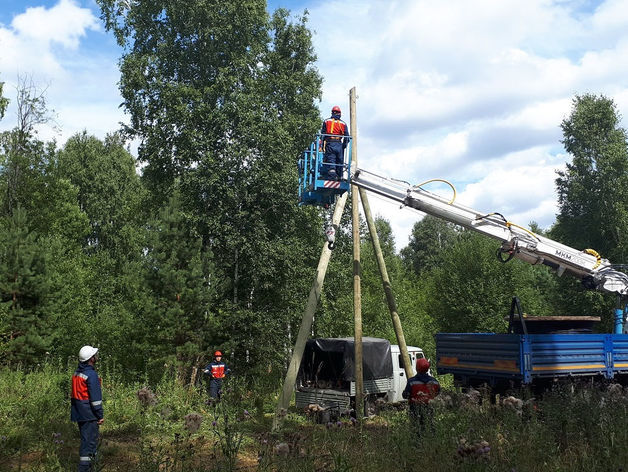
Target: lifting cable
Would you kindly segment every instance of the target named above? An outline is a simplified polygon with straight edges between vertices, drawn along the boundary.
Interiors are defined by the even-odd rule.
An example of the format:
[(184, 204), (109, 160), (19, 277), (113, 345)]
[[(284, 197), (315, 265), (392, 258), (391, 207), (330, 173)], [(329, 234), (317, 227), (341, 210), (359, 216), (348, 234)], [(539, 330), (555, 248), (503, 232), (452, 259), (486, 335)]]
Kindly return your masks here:
[(452, 199), (447, 203), (451, 205), (455, 200), (457, 195), (456, 190), (453, 184), (446, 180), (438, 178), (433, 178), (435, 179), (430, 179), (419, 184), (412, 186), (412, 189), (419, 189), (424, 190), (420, 187), (429, 183), (434, 182), (441, 182), (446, 184), (449, 185), (453, 192), (453, 196)]
[(540, 242), (540, 238), (534, 233), (526, 228), (511, 222), (507, 221), (506, 224), (509, 230), (512, 226), (513, 227), (517, 228), (527, 233), (536, 239)]
[(496, 215), (500, 217), (503, 221), (506, 227), (509, 229), (512, 227), (518, 228), (533, 237), (538, 241), (540, 241), (540, 237), (528, 229), (507, 220), (502, 214), (497, 212), (493, 212), (488, 214), (476, 217), (476, 221), (480, 220)]
[[(503, 221), (505, 225), (510, 231), (513, 227), (525, 232), (540, 242), (541, 241), (538, 235), (526, 228), (509, 221), (499, 212), (494, 212), (488, 214), (476, 217), (476, 221), (491, 217), (492, 216), (499, 216)], [(451, 205), (455, 201), (457, 194), (456, 190), (453, 184), (446, 180), (438, 178), (434, 178), (415, 185), (411, 186), (412, 190), (419, 189), (423, 190), (422, 186), (432, 182), (441, 182), (449, 185), (453, 192), (453, 198), (447, 203)], [(513, 257), (516, 251), (516, 237), (513, 250), (509, 251), (504, 251), (501, 247), (497, 249), (497, 255), (499, 260), (504, 263), (510, 261)], [(600, 266), (602, 259), (599, 253), (592, 249), (585, 249), (584, 252), (595, 257), (596, 259), (596, 263), (593, 268), (594, 270)], [(509, 256), (504, 260), (501, 255), (505, 252), (509, 252)], [(405, 183), (409, 185), (408, 182), (398, 179), (391, 179)]]

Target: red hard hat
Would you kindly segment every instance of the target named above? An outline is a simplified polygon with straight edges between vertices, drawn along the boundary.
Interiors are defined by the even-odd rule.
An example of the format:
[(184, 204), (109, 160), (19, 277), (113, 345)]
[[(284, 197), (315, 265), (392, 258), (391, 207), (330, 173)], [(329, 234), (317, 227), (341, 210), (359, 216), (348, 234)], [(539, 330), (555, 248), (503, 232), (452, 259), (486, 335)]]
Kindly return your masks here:
[(222, 355), (221, 351), (215, 351), (214, 356), (215, 357), (222, 356)]
[(332, 109), (332, 113), (336, 113), (341, 114), (341, 110), (339, 106), (334, 106)]
[(423, 358), (418, 358), (416, 361), (416, 369), (418, 373), (425, 373), (429, 370), (430, 366), (430, 362), (427, 359)]

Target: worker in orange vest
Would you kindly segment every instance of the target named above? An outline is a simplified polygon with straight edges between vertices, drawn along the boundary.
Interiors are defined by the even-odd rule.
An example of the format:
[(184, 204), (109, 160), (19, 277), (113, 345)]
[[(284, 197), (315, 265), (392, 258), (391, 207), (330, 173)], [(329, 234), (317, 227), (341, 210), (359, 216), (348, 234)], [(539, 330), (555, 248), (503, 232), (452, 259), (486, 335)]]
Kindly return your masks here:
[(204, 368), (203, 373), (209, 376), (209, 385), (208, 392), (209, 390), (210, 401), (219, 401), (222, 393), (222, 381), (231, 371), (228, 367), (222, 360), (222, 355), (221, 351), (216, 351), (214, 354), (214, 361), (210, 363)]
[(77, 369), (72, 377), (71, 410), (71, 421), (77, 422), (81, 439), (79, 453), (79, 461), (78, 472), (86, 472), (92, 470), (97, 451), (99, 434), (99, 426), (103, 424), (104, 420), (101, 384), (101, 380), (94, 368), (97, 358), (98, 349), (88, 345), (82, 347), (79, 352), (79, 363)]
[(416, 428), (419, 435), (425, 427), (433, 427), (433, 412), (430, 403), (440, 392), (440, 385), (438, 381), (428, 373), (430, 366), (430, 362), (424, 358), (418, 358), (416, 361), (416, 375), (408, 379), (406, 387), (402, 393), (403, 398), (408, 399), (409, 405), (409, 411), (411, 424)]
[(339, 106), (333, 106), (330, 118), (323, 121), (321, 132), (323, 136), (324, 150), (323, 164), (329, 164), (324, 166), (323, 174), (331, 180), (342, 180), (344, 169), (344, 150), (347, 146), (349, 133), (347, 124), (341, 120), (341, 110)]

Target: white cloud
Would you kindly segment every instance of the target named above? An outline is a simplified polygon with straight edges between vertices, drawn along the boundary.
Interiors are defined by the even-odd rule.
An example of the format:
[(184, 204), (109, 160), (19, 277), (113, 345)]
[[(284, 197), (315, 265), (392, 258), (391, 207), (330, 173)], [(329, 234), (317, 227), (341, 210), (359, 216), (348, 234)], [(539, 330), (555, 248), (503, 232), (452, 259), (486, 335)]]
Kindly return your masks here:
[(556, 169), (562, 167), (548, 158), (548, 161), (511, 167), (504, 165), (497, 166), (489, 171), (485, 176), (477, 181), (466, 186), (458, 198), (459, 203), (476, 209), (482, 212), (498, 212), (504, 215), (507, 219), (525, 227), (532, 219), (543, 227), (547, 227), (552, 224), (556, 210), (555, 184), (556, 174)]
[[(0, 80), (5, 82), (4, 95), (12, 100), (15, 96), (18, 78), (26, 78), (46, 93), (47, 105), (56, 112), (60, 132), (49, 126), (40, 126), (39, 135), (44, 140), (55, 138), (62, 145), (69, 136), (84, 129), (100, 137), (119, 128), (119, 122), (125, 119), (123, 112), (117, 107), (122, 100), (116, 87), (120, 77), (117, 65), (119, 51), (109, 34), (105, 34), (95, 13), (88, 8), (82, 7), (77, 0), (60, 0), (50, 8), (39, 6), (29, 8), (14, 17), (8, 26), (0, 25)], [(15, 125), (15, 103), (13, 99), (6, 115), (0, 123), (0, 129), (8, 129)]]
[(592, 19), (592, 30), (601, 34), (601, 38), (606, 39), (616, 37), (625, 37), (626, 31), (626, 26), (628, 23), (628, 7), (624, 0), (609, 0), (602, 3), (596, 11)]
[(558, 127), (562, 120), (569, 112), (571, 105), (571, 98), (560, 98), (560, 99), (544, 101), (539, 103), (531, 103), (523, 107), (508, 117), (504, 118), (503, 123), (513, 127), (544, 130)]
[[(565, 155), (551, 155), (542, 147), (512, 154), (495, 162), (490, 167), (480, 161), (466, 167), (460, 174), (452, 173), (454, 182), (472, 182), (455, 185), (457, 192), (456, 203), (483, 212), (500, 212), (509, 220), (521, 226), (527, 227), (531, 221), (536, 221), (544, 230), (552, 226), (557, 209), (557, 204), (554, 181), (556, 177), (556, 170), (564, 168)], [(408, 209), (400, 209), (400, 205), (380, 196), (368, 195), (374, 214), (385, 217), (391, 224), (396, 238), (398, 251), (407, 244), (413, 225), (422, 218), (423, 213)], [(445, 185), (429, 184), (425, 188), (432, 192), (449, 198), (452, 194), (451, 189)], [(408, 182), (414, 185), (422, 182), (418, 180)], [(406, 178), (403, 172), (396, 177)]]
[(58, 4), (49, 9), (42, 7), (27, 8), (26, 12), (15, 17), (11, 24), (16, 34), (26, 40), (31, 40), (45, 44), (56, 42), (70, 49), (78, 49), (80, 38), (86, 35), (87, 30), (96, 30), (100, 28), (98, 20), (89, 9), (79, 7), (74, 0), (60, 0)]

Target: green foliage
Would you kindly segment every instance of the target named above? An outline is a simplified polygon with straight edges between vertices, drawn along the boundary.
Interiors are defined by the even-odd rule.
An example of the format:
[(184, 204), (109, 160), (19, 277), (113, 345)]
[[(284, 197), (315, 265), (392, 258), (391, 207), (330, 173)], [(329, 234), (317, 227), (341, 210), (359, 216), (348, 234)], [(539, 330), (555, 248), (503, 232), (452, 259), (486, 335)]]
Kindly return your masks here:
[[(361, 278), (363, 329), (370, 336), (380, 337), (395, 340), (394, 332), (377, 261), (372, 244), (369, 232), (363, 239), (361, 251)], [(389, 222), (377, 217), (374, 221), (387, 271), (393, 289), (397, 294), (397, 283), (402, 280), (401, 261), (395, 253), (394, 239)]]
[[(556, 222), (549, 232), (549, 236), (573, 247), (582, 249), (592, 248), (615, 264), (625, 263), (628, 258), (628, 190), (628, 150), (626, 131), (619, 126), (620, 118), (614, 100), (591, 94), (574, 97), (571, 115), (562, 122), (563, 144), (572, 158), (565, 171), (560, 171), (556, 180), (559, 208)], [(614, 301), (611, 297), (605, 297), (598, 293), (587, 292), (571, 280), (560, 280), (560, 289), (556, 295), (557, 311), (563, 314), (605, 315), (612, 312)], [(603, 330), (610, 330), (612, 323), (612, 316), (603, 316)]]
[(426, 299), (427, 311), (437, 320), (439, 329), (446, 332), (504, 332), (507, 325), (504, 318), (508, 315), (513, 295), (518, 296), (526, 313), (538, 315), (551, 314), (551, 288), (555, 280), (545, 268), (526, 265), (516, 259), (502, 265), (495, 256), (496, 242), (475, 233), (464, 232), (444, 255), (441, 265), (430, 273), (426, 285), (430, 298)]
[[(167, 201), (176, 189), (181, 192), (181, 206), (189, 224), (201, 240), (203, 253), (211, 256), (214, 279), (211, 285), (216, 302), (205, 310), (206, 342), (237, 346), (239, 359), (263, 358), (271, 345), (283, 345), (288, 330), (294, 330), (313, 264), (320, 221), (317, 211), (296, 207), (294, 193), (297, 183), (294, 161), (321, 123), (315, 102), (320, 96), (321, 77), (313, 66), (315, 58), (305, 16), (292, 22), (287, 11), (279, 10), (269, 17), (264, 1), (255, 0), (233, 3), (207, 1), (176, 5), (166, 0), (137, 5), (115, 0), (99, 0), (106, 27), (114, 32), (125, 52), (121, 61), (121, 92), (132, 123), (124, 132), (140, 139), (139, 158), (145, 165), (142, 174), (156, 206)], [(255, 335), (250, 326), (263, 328)], [(249, 367), (257, 368), (257, 360)]]
[(9, 100), (5, 97), (2, 94), (4, 83), (5, 82), (0, 82), (0, 119), (2, 119), (3, 118), (7, 107), (9, 103)]
[[(326, 215), (321, 209), (296, 206), (296, 159), (321, 124), (318, 109), (322, 79), (318, 71), (306, 14), (296, 18), (283, 8), (269, 15), (262, 0), (228, 3), (206, 0), (194, 2), (98, 0), (105, 23), (123, 48), (120, 88), (131, 125), (101, 140), (85, 131), (70, 138), (61, 149), (37, 139), (37, 126), (52, 121), (44, 93), (23, 79), (17, 96), (18, 122), (13, 130), (0, 134), (0, 364), (35, 366), (47, 351), (54, 358), (74, 357), (82, 344), (95, 344), (117, 365), (124, 380), (142, 378), (154, 388), (166, 373), (182, 385), (194, 382), (197, 369), (216, 346), (226, 350), (231, 368), (261, 392), (254, 403), (259, 416), (281, 380), (323, 243), (322, 228)], [(389, 223), (381, 218), (375, 221), (407, 342), (433, 355), (436, 331), (503, 331), (512, 295), (518, 295), (526, 312), (533, 314), (595, 314), (609, 312), (614, 301), (583, 290), (570, 280), (558, 279), (547, 270), (513, 261), (503, 266), (494, 260), (495, 243), (428, 216), (414, 226), (409, 245), (397, 254)], [(572, 115), (563, 122), (564, 143), (573, 160), (557, 180), (561, 212), (550, 236), (578, 248), (593, 247), (614, 261), (624, 262), (628, 219), (626, 132), (621, 128), (614, 104), (604, 97), (576, 96)], [(344, 214), (313, 327), (315, 336), (353, 336), (353, 262), (349, 203)], [(396, 341), (377, 265), (365, 225), (360, 221), (363, 333)], [(140, 167), (125, 147), (127, 138), (138, 138)], [(7, 106), (0, 87), (0, 118)], [(342, 468), (348, 464), (334, 460), (333, 467)]]
[[(236, 417), (233, 411), (229, 411), (229, 409), (224, 407), (224, 403), (220, 403), (216, 407), (214, 414), (214, 419), (212, 422), (213, 433), (217, 436), (220, 449), (225, 460), (225, 470), (230, 471), (236, 470), (236, 465), (238, 458), (238, 454), (241, 448), (244, 437), (244, 432), (239, 424), (241, 420)], [(248, 411), (246, 411), (246, 417), (248, 417)]]
[[(57, 311), (57, 317), (61, 329), (57, 330), (59, 345), (65, 355), (75, 354), (82, 344), (90, 343), (124, 361), (130, 375), (145, 370), (147, 334), (151, 332), (150, 325), (141, 323), (153, 307), (144, 276), (143, 252), (146, 247), (146, 225), (147, 213), (142, 209), (146, 198), (143, 187), (135, 170), (135, 161), (125, 148), (121, 137), (117, 134), (109, 135), (102, 141), (84, 132), (70, 138), (62, 149), (57, 152), (51, 173), (58, 182), (69, 182), (75, 190), (74, 202), (86, 224), (85, 229), (77, 234), (79, 250), (68, 257), (75, 264), (66, 266), (72, 273), (64, 274), (66, 287), (55, 300), (57, 306), (68, 311)], [(74, 280), (76, 284), (67, 288), (67, 280)]]
[(2, 192), (2, 211), (0, 227), (0, 237), (3, 255), (0, 270), (3, 308), (0, 315), (0, 351), (14, 353), (3, 357), (4, 362), (19, 360), (33, 364), (43, 352), (49, 351), (56, 355), (67, 353), (66, 337), (78, 327), (76, 320), (82, 306), (73, 303), (76, 296), (72, 289), (82, 290), (80, 245), (88, 230), (88, 220), (77, 205), (77, 189), (68, 180), (59, 178), (56, 172), (56, 152), (54, 143), (47, 145), (36, 138), (36, 125), (47, 122), (50, 117), (43, 94), (32, 84), (22, 83), (17, 97), (18, 121), (16, 128), (0, 136), (2, 161), (0, 185)]
[(47, 162), (54, 150), (54, 145), (48, 146), (17, 128), (13, 130), (0, 133), (0, 174), (2, 178), (0, 186), (2, 193), (2, 214), (10, 216), (18, 205), (34, 215), (38, 215), (40, 208), (36, 206), (39, 201), (32, 197), (45, 195)]
[(44, 91), (37, 88), (35, 84), (24, 77), (19, 77), (18, 82), (16, 103), (17, 123), (13, 130), (0, 133), (0, 172), (2, 176), (0, 187), (2, 198), (2, 212), (11, 216), (16, 206), (21, 206), (34, 215), (36, 211), (29, 211), (34, 209), (41, 210), (36, 206), (37, 200), (30, 198), (32, 192), (38, 191), (42, 193), (45, 186), (45, 172), (50, 156), (54, 151), (54, 143), (47, 145), (36, 138), (38, 125), (52, 122), (51, 112), (47, 107)]
[(605, 257), (617, 263), (625, 263), (628, 259), (628, 148), (626, 131), (619, 126), (620, 118), (613, 101), (603, 96), (586, 94), (574, 98), (571, 115), (562, 122), (563, 142), (566, 150), (573, 158), (572, 162), (567, 164), (567, 170), (559, 172), (556, 181), (559, 203), (559, 211), (552, 235), (569, 245), (580, 248), (593, 248)]
[(145, 258), (146, 279), (154, 307), (148, 311), (145, 323), (158, 328), (149, 335), (149, 349), (151, 362), (157, 365), (163, 364), (165, 358), (176, 353), (181, 375), (189, 377), (189, 369), (200, 362), (200, 354), (206, 346), (208, 340), (207, 321), (210, 316), (210, 303), (215, 293), (213, 280), (218, 278), (211, 268), (209, 255), (202, 245), (202, 241), (187, 217), (181, 204), (179, 191), (175, 191), (168, 204), (160, 213), (159, 217), (151, 223), (148, 237), (149, 243)]
[[(321, 337), (338, 337), (353, 336), (354, 332), (353, 299), (353, 255), (351, 198), (349, 198), (343, 212), (338, 230), (336, 234), (336, 243), (329, 264), (324, 284), (321, 293), (320, 304), (315, 317), (313, 327), (314, 336)], [(323, 238), (323, 226), (317, 229), (318, 236), (317, 249), (322, 249), (322, 245), (326, 243)], [(360, 235), (364, 235), (365, 226), (361, 224)]]
[(104, 250), (117, 260), (138, 259), (138, 245), (142, 243), (138, 234), (138, 227), (143, 221), (142, 205), (144, 201), (143, 189), (135, 169), (135, 160), (124, 147), (124, 143), (118, 134), (109, 135), (102, 141), (84, 132), (71, 137), (57, 156), (56, 174), (62, 179), (66, 179), (79, 190), (76, 199), (79, 207), (89, 220), (89, 233), (84, 241), (84, 247), (90, 251)]
[(59, 453), (74, 436), (74, 427), (69, 422), (69, 393), (71, 373), (60, 367), (46, 363), (40, 372), (30, 373), (22, 369), (11, 369), (1, 368), (0, 373), (0, 395), (3, 400), (0, 404), (0, 462), (4, 463), (8, 457), (18, 454), (25, 454), (40, 447), (53, 448)]
[(413, 271), (417, 276), (439, 265), (442, 259), (443, 254), (455, 241), (458, 233), (454, 225), (443, 220), (429, 215), (427, 215), (413, 226), (409, 242), (407, 246), (401, 250), (401, 256), (407, 269)]
[(3, 306), (0, 319), (0, 341), (0, 362), (14, 363), (19, 362), (34, 363), (49, 347), (49, 327), (46, 321), (46, 314), (43, 308), (50, 291), (46, 270), (47, 251), (42, 247), (42, 242), (29, 229), (26, 212), (18, 206), (11, 217), (0, 220), (0, 302)]

